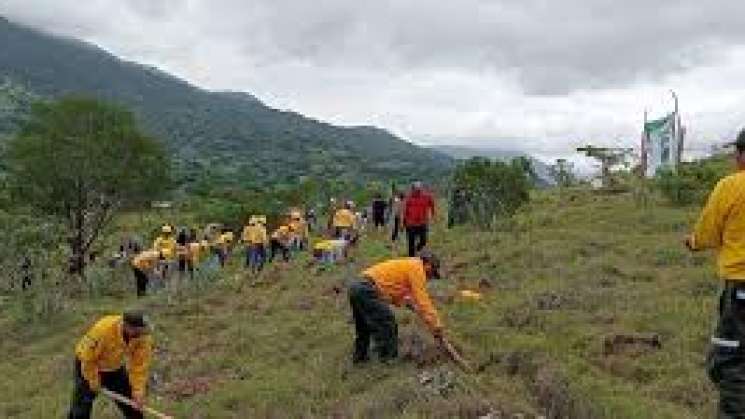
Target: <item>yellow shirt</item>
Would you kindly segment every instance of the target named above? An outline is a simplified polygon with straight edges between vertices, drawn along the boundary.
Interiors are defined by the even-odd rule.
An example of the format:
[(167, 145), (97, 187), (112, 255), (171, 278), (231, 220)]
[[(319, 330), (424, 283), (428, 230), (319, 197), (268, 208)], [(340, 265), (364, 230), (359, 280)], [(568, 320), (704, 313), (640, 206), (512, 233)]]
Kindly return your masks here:
[(145, 271), (152, 270), (158, 262), (159, 258), (159, 252), (152, 250), (148, 250), (140, 253), (135, 256), (132, 261), (132, 266), (140, 270)]
[(88, 331), (78, 343), (75, 350), (76, 356), (81, 361), (81, 373), (94, 391), (100, 388), (100, 372), (115, 371), (121, 367), (126, 356), (130, 385), (131, 384), (134, 397), (144, 397), (152, 354), (152, 339), (151, 335), (145, 335), (125, 343), (123, 335), (123, 315), (110, 315), (102, 318), (92, 327)]
[(745, 171), (740, 171), (719, 181), (709, 197), (708, 201), (701, 213), (691, 239), (691, 245), (694, 250), (709, 249), (715, 249), (719, 250), (718, 259), (718, 270), (721, 278), (727, 280), (745, 280)]
[(356, 218), (355, 214), (351, 211), (347, 209), (339, 209), (335, 214), (333, 218), (333, 226), (337, 228), (353, 228), (356, 222)]
[(302, 219), (298, 221), (293, 220), (289, 226), (291, 230), (298, 238), (303, 239), (308, 238), (309, 234), (307, 222)]
[(399, 307), (408, 297), (413, 302), (419, 314), (430, 329), (434, 331), (442, 329), (442, 324), (426, 289), (426, 276), (423, 263), (420, 258), (401, 258), (389, 260), (375, 265), (362, 272), (364, 276), (372, 280), (383, 296)]
[(249, 225), (244, 227), (242, 236), (242, 240), (246, 243), (251, 245), (266, 244), (268, 241), (267, 232), (265, 227), (261, 225)]
[(173, 237), (169, 236), (160, 236), (155, 240), (153, 245), (153, 249), (163, 254), (164, 258), (168, 260), (173, 260), (176, 255), (177, 242)]

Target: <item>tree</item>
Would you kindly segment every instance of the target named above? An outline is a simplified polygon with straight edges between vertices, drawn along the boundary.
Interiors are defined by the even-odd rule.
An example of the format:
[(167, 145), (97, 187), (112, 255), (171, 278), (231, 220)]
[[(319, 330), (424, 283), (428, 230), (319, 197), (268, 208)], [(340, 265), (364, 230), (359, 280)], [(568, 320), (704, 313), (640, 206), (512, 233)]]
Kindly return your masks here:
[(68, 235), (66, 239), (70, 249), (70, 272), (83, 277), (90, 250), (104, 229), (120, 209), (145, 204), (169, 185), (170, 166), (163, 148), (159, 143), (141, 133), (131, 112), (119, 106), (84, 97), (67, 97), (55, 102), (34, 104), (29, 119), (14, 138), (8, 143), (6, 158), (12, 192), (17, 199), (44, 213), (60, 218), (66, 227)]
[(450, 210), (452, 214), (450, 225), (468, 222), (474, 223), (482, 227), (490, 228), (497, 219), (511, 217), (517, 210), (521, 206), (529, 201), (530, 180), (532, 169), (530, 162), (526, 159), (515, 159), (509, 163), (481, 158), (473, 158), (459, 165), (453, 176)]

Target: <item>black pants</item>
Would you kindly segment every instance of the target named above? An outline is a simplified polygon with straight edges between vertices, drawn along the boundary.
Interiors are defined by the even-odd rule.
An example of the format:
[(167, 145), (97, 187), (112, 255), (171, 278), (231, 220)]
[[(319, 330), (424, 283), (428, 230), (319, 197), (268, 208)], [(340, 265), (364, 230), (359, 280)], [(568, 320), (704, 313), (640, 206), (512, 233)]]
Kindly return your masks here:
[(423, 225), (419, 226), (407, 226), (406, 230), (407, 234), (408, 249), (408, 253), (409, 257), (413, 257), (427, 245), (427, 239), (428, 229), (427, 225)]
[(186, 257), (182, 257), (180, 256), (178, 260), (178, 271), (182, 273), (186, 272), (187, 268), (187, 259)]
[(349, 290), (349, 298), (355, 323), (356, 336), (353, 360), (362, 361), (369, 359), (368, 351), (371, 337), (375, 340), (375, 350), (381, 360), (396, 358), (398, 354), (398, 332), (397, 325), (394, 315), (389, 306), (380, 296), (375, 286), (367, 279), (352, 281)]
[(373, 216), (373, 223), (375, 227), (384, 227), (385, 225), (385, 220), (384, 213), (374, 213)]
[[(97, 394), (91, 391), (89, 385), (82, 375), (80, 362), (76, 357), (74, 365), (74, 387), (72, 401), (68, 419), (86, 419), (90, 418), (93, 404)], [(131, 399), (131, 389), (127, 372), (124, 367), (115, 371), (109, 372), (104, 372), (100, 375), (102, 387)], [(125, 418), (132, 419), (139, 419), (143, 418), (143, 414), (129, 406), (122, 403), (116, 402), (117, 405)]]
[(271, 246), (270, 261), (274, 260), (278, 253), (281, 253), (284, 261), (287, 262), (289, 261), (289, 247), (277, 240), (273, 239), (271, 241)]
[(719, 318), (715, 333), (711, 341), (711, 346), (707, 359), (707, 371), (711, 380), (717, 387), (719, 391), (719, 405), (718, 418), (745, 418), (745, 282), (737, 281), (726, 281), (723, 292), (720, 297)]
[(149, 281), (147, 274), (139, 268), (133, 268), (135, 279), (137, 296), (140, 297), (146, 295), (147, 286)]
[(400, 217), (396, 216), (393, 223), (393, 228), (391, 238), (392, 241), (397, 241), (401, 227), (401, 221)]

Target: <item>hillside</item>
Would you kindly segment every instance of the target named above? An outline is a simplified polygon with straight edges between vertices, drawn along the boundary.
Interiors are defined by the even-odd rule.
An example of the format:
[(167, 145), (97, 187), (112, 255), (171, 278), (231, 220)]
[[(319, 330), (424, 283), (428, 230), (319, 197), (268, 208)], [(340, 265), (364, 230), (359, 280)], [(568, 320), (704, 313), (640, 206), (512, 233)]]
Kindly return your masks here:
[[(51, 36), (13, 23), (0, 16), (0, 84), (10, 85), (31, 95), (49, 98), (67, 94), (88, 94), (127, 105), (133, 109), (148, 132), (165, 141), (174, 154), (181, 181), (190, 182), (201, 176), (209, 176), (211, 181), (248, 185), (293, 182), (300, 176), (316, 176), (357, 181), (385, 178), (422, 178), (441, 175), (451, 167), (451, 160), (442, 154), (417, 147), (383, 130), (370, 127), (339, 127), (307, 118), (297, 113), (272, 109), (247, 93), (206, 91), (154, 68), (122, 60), (97, 47), (76, 40)], [(0, 128), (11, 126), (5, 114), (0, 113)], [(8, 99), (0, 98), (0, 106)]]
[(549, 165), (525, 153), (520, 151), (498, 148), (480, 147), (476, 147), (457, 145), (440, 145), (432, 148), (457, 160), (462, 160), (474, 157), (480, 157), (505, 161), (511, 160), (518, 157), (527, 157), (533, 165), (533, 168), (538, 179), (539, 186), (550, 186), (555, 185), (555, 180), (551, 177)]
[[(95, 278), (95, 298), (68, 300), (62, 313), (26, 324), (33, 299), (0, 302), (0, 329), (6, 331), (0, 350), (9, 355), (0, 361), (0, 416), (13, 418), (62, 417), (71, 393), (70, 369), (73, 343), (96, 316), (136, 305), (144, 306), (153, 316), (158, 344), (151, 398), (152, 404), (180, 418), (307, 417), (443, 417), (477, 418), (489, 412), (548, 418), (711, 418), (716, 397), (706, 379), (703, 364), (718, 287), (710, 254), (687, 254), (680, 242), (693, 221), (697, 208), (671, 208), (657, 201), (647, 208), (636, 207), (631, 195), (595, 195), (586, 190), (536, 191), (531, 205), (518, 215), (510, 231), (480, 232), (467, 227), (445, 231), (440, 224), (433, 230), (433, 248), (445, 257), (444, 279), (430, 286), (454, 341), (479, 369), (474, 375), (465, 374), (439, 356), (411, 313), (398, 311), (403, 359), (393, 366), (372, 365), (356, 369), (348, 362), (353, 334), (346, 297), (340, 286), (363, 266), (392, 255), (380, 236), (366, 236), (352, 264), (321, 271), (308, 264), (307, 256), (298, 256), (286, 270), (274, 266), (257, 281), (245, 275), (236, 256), (228, 270), (215, 276), (204, 275), (140, 302), (134, 301), (129, 269), (101, 270)], [(145, 233), (161, 219), (158, 213), (145, 218), (134, 213), (118, 223)], [(452, 297), (455, 289), (479, 289), (485, 297), (478, 303)], [(103, 418), (117, 417), (110, 403), (99, 402), (97, 408)], [(623, 336), (650, 335), (649, 341), (627, 342)], [(172, 214), (181, 223), (189, 214)]]

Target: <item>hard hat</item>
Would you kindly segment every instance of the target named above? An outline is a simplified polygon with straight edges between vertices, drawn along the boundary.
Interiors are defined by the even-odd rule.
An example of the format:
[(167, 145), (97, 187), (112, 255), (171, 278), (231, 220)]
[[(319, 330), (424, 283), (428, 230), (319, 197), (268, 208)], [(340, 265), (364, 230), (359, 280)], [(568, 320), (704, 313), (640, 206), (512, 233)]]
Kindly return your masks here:
[(164, 225), (161, 230), (163, 234), (168, 234), (172, 233), (172, 227), (169, 225)]

